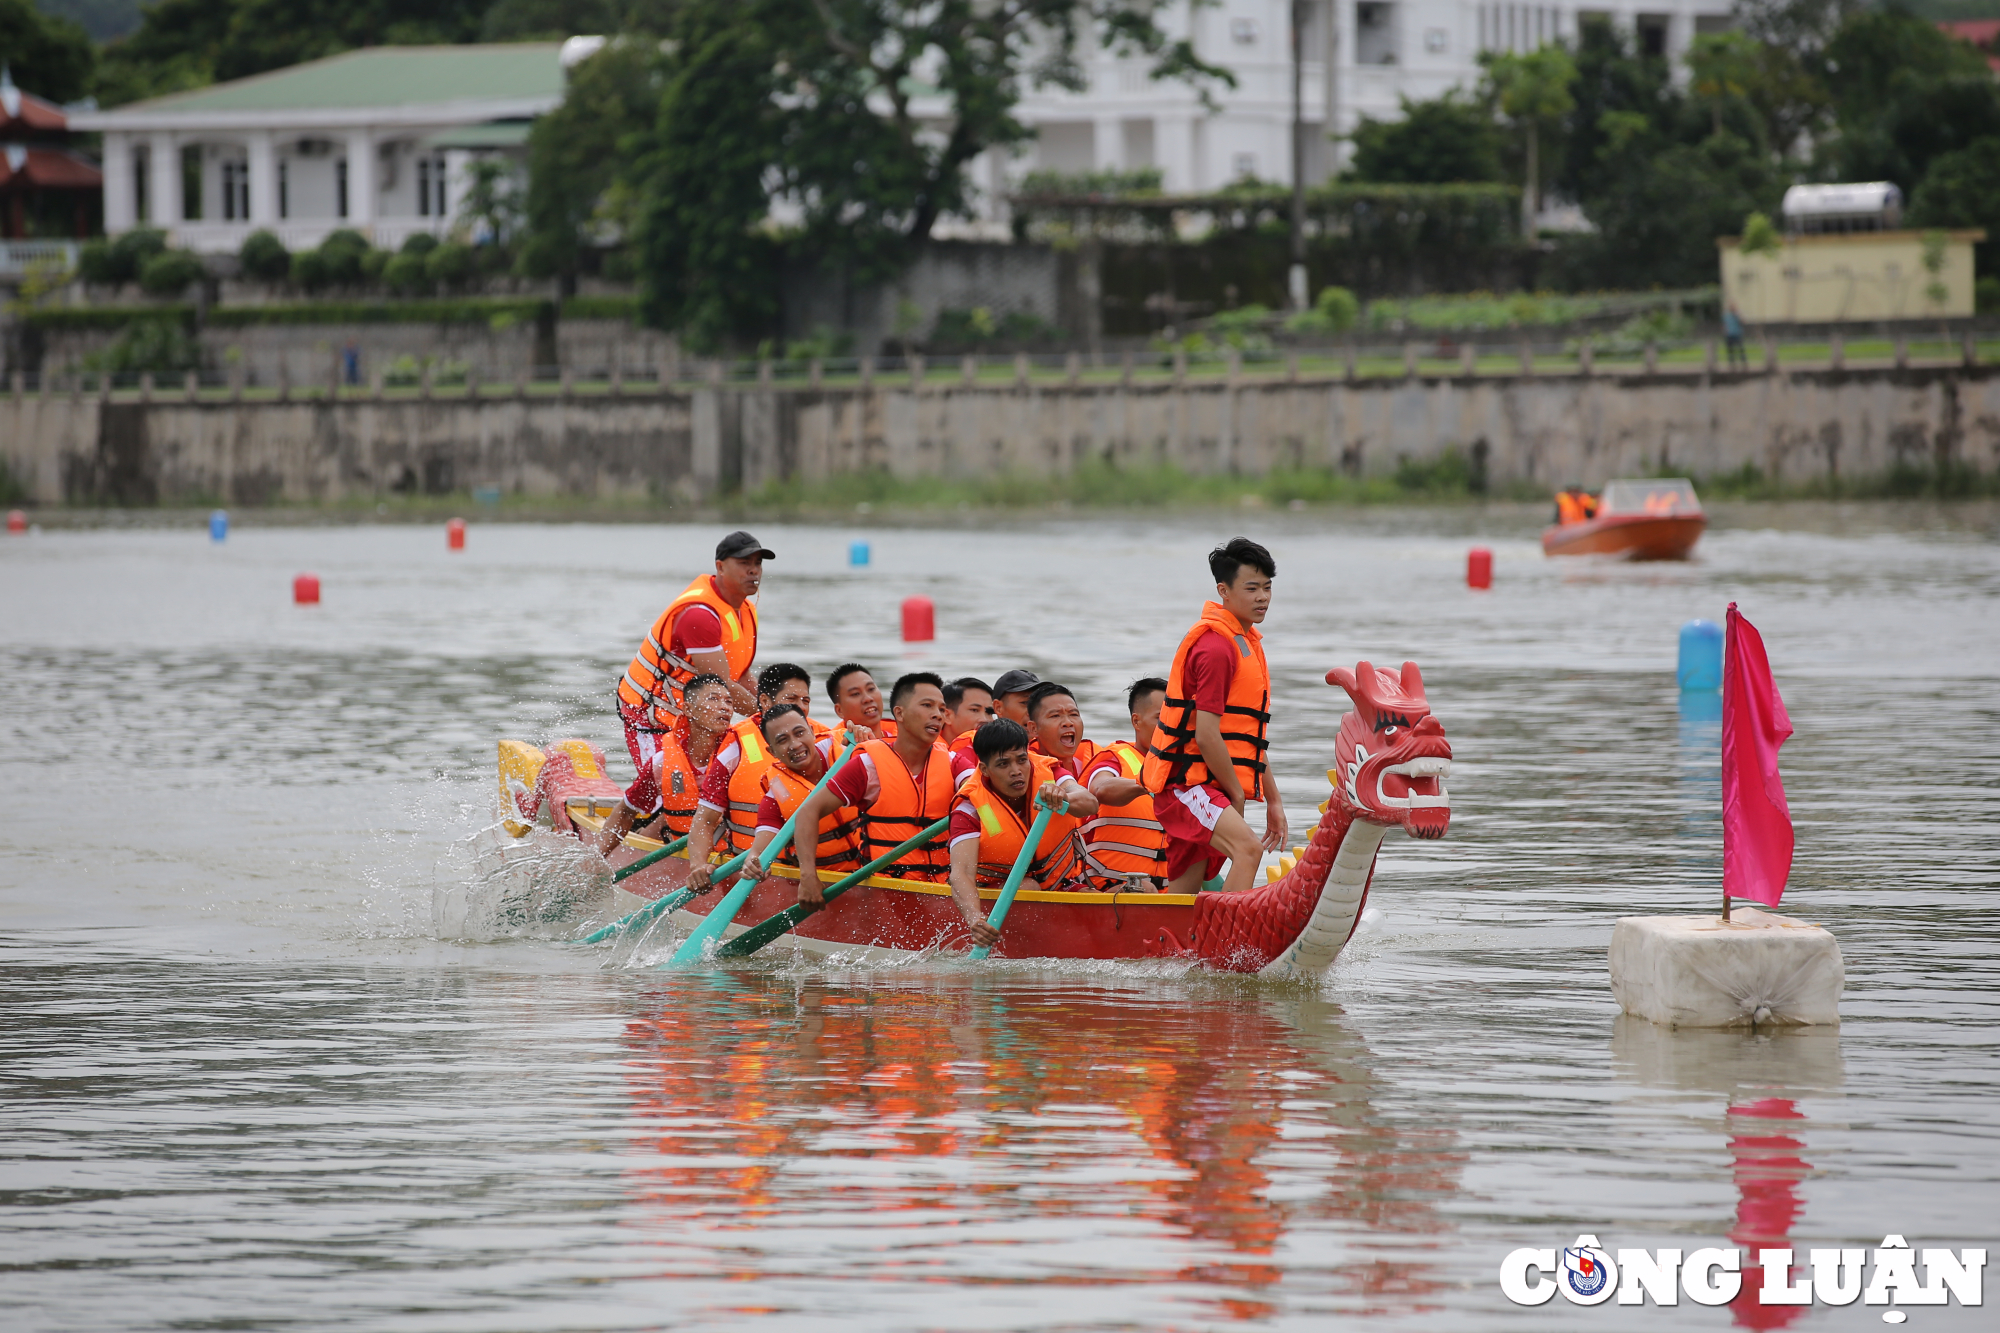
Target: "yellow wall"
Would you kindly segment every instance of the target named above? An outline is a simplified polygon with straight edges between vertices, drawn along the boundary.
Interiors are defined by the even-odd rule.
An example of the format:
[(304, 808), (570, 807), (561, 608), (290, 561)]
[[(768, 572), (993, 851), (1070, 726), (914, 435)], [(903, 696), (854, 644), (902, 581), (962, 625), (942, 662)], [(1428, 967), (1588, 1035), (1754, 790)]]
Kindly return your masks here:
[[(1718, 239), (1724, 299), (1735, 303), (1744, 321), (1820, 323), (1971, 316), (1974, 309), (1973, 243), (1985, 239), (1983, 230), (1948, 231), (1943, 266), (1935, 276), (1924, 268), (1923, 232), (1910, 231), (1788, 236), (1779, 254), (1741, 254), (1738, 237)], [(1941, 303), (1929, 290), (1935, 282), (1945, 289)]]

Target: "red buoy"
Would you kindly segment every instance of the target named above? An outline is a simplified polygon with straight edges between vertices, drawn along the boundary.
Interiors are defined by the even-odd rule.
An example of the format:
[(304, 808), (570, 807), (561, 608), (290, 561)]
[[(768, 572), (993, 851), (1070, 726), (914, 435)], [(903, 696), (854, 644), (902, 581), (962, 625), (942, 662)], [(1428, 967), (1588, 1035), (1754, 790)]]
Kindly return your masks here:
[(320, 603), (320, 581), (316, 575), (309, 573), (303, 573), (295, 577), (293, 587), (295, 603), (301, 605), (316, 604)]
[(931, 599), (921, 596), (911, 596), (903, 601), (901, 609), (902, 619), (902, 637), (905, 642), (926, 642), (934, 640), (934, 607)]
[(1469, 587), (1476, 589), (1490, 589), (1492, 582), (1492, 573), (1493, 559), (1490, 549), (1482, 547), (1475, 547), (1469, 552), (1467, 571), (1467, 582)]
[(28, 527), (27, 517), (23, 510), (15, 509), (9, 511), (7, 517), (7, 531), (11, 534), (21, 534), (26, 532)]
[(448, 521), (447, 530), (448, 550), (461, 550), (465, 549), (466, 531), (466, 525), (464, 520), (460, 518), (453, 518)]

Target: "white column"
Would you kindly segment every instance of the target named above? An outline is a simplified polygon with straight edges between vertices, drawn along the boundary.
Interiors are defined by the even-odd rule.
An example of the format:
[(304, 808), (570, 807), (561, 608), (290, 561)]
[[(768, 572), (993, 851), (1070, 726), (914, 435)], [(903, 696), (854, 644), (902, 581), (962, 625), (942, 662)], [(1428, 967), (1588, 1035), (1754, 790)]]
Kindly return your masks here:
[(152, 227), (168, 230), (178, 227), (183, 220), (180, 162), (177, 140), (171, 133), (157, 132), (149, 136), (149, 172), (148, 197)]
[(1121, 169), (1123, 165), (1122, 124), (1120, 118), (1099, 116), (1093, 121), (1093, 170), (1104, 171)]
[(1183, 116), (1160, 116), (1155, 123), (1155, 160), (1163, 175), (1163, 187), (1167, 192), (1179, 193), (1192, 192), (1196, 187), (1193, 156), (1193, 123), (1191, 118)]
[(379, 168), (375, 138), (372, 131), (364, 128), (350, 131), (347, 137), (348, 187), (348, 208), (347, 225), (367, 236), (371, 235), (378, 208), (377, 191)]
[(126, 133), (106, 132), (102, 140), (104, 228), (107, 234), (116, 234), (130, 229), (136, 225), (136, 203), (133, 186), (133, 160), (131, 139)]
[(464, 150), (446, 150), (442, 156), (445, 165), (446, 187), (446, 207), (443, 221), (448, 226), (457, 219), (460, 206), (470, 186), (470, 166), (473, 160), (473, 154)]
[(247, 163), (249, 171), (250, 219), (253, 225), (263, 227), (277, 223), (276, 153), (273, 132), (267, 130), (250, 132), (247, 138)]

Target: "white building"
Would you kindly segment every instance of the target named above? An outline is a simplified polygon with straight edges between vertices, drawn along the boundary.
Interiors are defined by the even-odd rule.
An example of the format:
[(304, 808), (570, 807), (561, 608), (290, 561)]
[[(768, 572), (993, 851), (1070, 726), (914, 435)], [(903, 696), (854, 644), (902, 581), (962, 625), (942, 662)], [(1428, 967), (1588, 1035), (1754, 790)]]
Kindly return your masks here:
[[(1208, 7), (1177, 6), (1162, 18), (1174, 36), (1191, 35), (1199, 55), (1234, 72), (1239, 86), (1216, 93), (1219, 110), (1210, 113), (1186, 84), (1152, 82), (1144, 59), (1123, 60), (1099, 51), (1086, 59), (1090, 88), (1081, 94), (1046, 88), (1029, 92), (1017, 114), (1038, 133), (1035, 145), (1023, 156), (1001, 163), (993, 155), (974, 165), (975, 181), (994, 199), (1026, 170), (1080, 171), (1158, 167), (1169, 193), (1203, 193), (1251, 176), (1280, 183), (1291, 180), (1291, 0), (1222, 0)], [(1485, 50), (1525, 51), (1557, 38), (1575, 41), (1581, 19), (1603, 15), (1636, 32), (1641, 49), (1678, 58), (1697, 34), (1729, 27), (1731, 0), (1653, 0), (1635, 5), (1560, 6), (1442, 0), (1308, 0), (1304, 39), (1304, 115), (1308, 132), (1307, 180), (1323, 181), (1351, 150), (1329, 136), (1351, 133), (1363, 115), (1382, 121), (1400, 117), (1399, 95), (1422, 101), (1479, 82), (1478, 55)]]
[(294, 250), (315, 245), (334, 229), (352, 228), (390, 249), (414, 232), (444, 233), (456, 216), (472, 160), (484, 155), (521, 156), (531, 118), (557, 105), (564, 91), (563, 47), (553, 42), (524, 44), (370, 48), (111, 110), (72, 114), (71, 128), (103, 133), (104, 229), (112, 235), (143, 223), (165, 229), (173, 244), (203, 253), (234, 252), (253, 230), (269, 229)]

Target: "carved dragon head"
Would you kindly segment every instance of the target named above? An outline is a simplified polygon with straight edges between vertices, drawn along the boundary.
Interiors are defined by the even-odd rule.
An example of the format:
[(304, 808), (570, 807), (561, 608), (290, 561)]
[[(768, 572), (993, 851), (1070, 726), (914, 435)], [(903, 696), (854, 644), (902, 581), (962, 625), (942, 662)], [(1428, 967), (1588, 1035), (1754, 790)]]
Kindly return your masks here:
[(1450, 774), (1452, 752), (1441, 723), (1430, 713), (1419, 669), (1413, 661), (1404, 663), (1400, 678), (1362, 661), (1354, 669), (1336, 668), (1325, 679), (1347, 691), (1355, 708), (1343, 717), (1336, 744), (1336, 767), (1328, 772), (1336, 800), (1356, 818), (1387, 826), (1401, 825), (1413, 838), (1442, 838), (1449, 824), (1450, 806), (1445, 780)]

